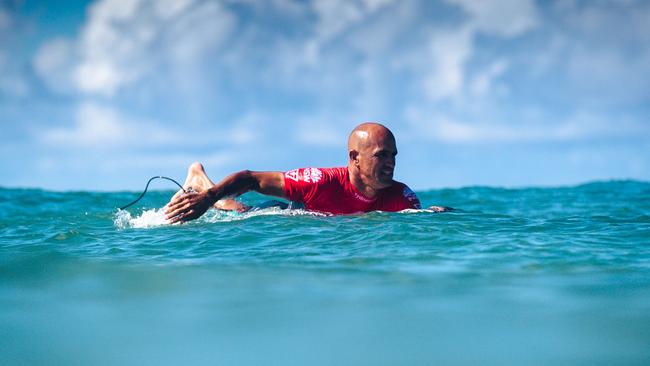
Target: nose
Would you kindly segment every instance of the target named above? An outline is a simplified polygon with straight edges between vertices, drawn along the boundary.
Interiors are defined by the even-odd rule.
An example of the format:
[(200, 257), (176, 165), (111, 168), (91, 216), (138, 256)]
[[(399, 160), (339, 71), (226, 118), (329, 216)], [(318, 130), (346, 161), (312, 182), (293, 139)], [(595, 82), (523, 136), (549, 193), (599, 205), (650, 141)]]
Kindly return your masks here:
[(386, 165), (389, 167), (394, 168), (395, 166), (396, 159), (395, 156), (389, 156), (386, 160)]

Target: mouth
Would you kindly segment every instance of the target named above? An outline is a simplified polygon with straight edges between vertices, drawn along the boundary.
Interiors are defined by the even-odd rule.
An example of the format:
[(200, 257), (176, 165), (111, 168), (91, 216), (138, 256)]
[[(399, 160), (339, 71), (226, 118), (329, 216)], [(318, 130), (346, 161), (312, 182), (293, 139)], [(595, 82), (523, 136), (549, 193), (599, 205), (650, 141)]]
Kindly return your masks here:
[(394, 172), (393, 169), (382, 169), (381, 172), (381, 174), (385, 176), (389, 176), (392, 177)]

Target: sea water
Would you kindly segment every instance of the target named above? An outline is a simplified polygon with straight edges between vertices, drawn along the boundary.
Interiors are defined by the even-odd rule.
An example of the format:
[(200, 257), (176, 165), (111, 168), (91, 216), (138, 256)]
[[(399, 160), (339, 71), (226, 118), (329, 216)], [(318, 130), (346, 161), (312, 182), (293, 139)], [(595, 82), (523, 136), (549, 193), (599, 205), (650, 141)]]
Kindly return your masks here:
[[(30, 189), (0, 189), (0, 365), (159, 365), (163, 364), (262, 365), (650, 365), (650, 182), (610, 181), (569, 187), (510, 189), (475, 187), (417, 192), (425, 207), (434, 204), (456, 207), (456, 212), (436, 213), (425, 210), (330, 217), (301, 210), (264, 209), (244, 214), (210, 211), (201, 219), (182, 225), (167, 225), (160, 209), (174, 192), (149, 192), (139, 204), (119, 213), (116, 208), (133, 200), (139, 192), (54, 192)], [(247, 194), (242, 200), (255, 205), (267, 199), (259, 194)]]

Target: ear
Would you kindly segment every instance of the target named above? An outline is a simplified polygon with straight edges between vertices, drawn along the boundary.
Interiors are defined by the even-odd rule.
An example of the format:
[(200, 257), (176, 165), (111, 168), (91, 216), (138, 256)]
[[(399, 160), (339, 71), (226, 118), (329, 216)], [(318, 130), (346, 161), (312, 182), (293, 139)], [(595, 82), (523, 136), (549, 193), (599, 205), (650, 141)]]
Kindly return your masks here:
[(350, 150), (349, 153), (349, 157), (350, 161), (354, 161), (356, 166), (357, 164), (358, 166), (358, 157), (359, 153), (355, 150)]

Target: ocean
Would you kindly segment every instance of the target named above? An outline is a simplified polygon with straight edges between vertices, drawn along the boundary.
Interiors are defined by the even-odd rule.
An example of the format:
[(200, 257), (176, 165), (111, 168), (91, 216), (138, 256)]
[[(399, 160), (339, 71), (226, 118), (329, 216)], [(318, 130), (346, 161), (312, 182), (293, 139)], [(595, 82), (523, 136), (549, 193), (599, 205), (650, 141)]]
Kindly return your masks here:
[[(650, 365), (650, 182), (606, 181), (567, 187), (510, 189), (482, 187), (417, 191), (424, 206), (443, 205), (457, 208), (454, 212), (436, 213), (425, 210), (345, 216), (323, 216), (300, 210), (265, 209), (245, 214), (212, 211), (196, 221), (181, 225), (165, 225), (160, 209), (174, 191), (151, 191), (136, 205), (119, 213), (116, 208), (134, 200), (140, 192), (56, 192), (33, 189), (0, 189), (0, 365), (168, 365), (201, 364), (220, 365)], [(256, 205), (268, 199), (258, 194), (246, 194), (241, 200)]]

